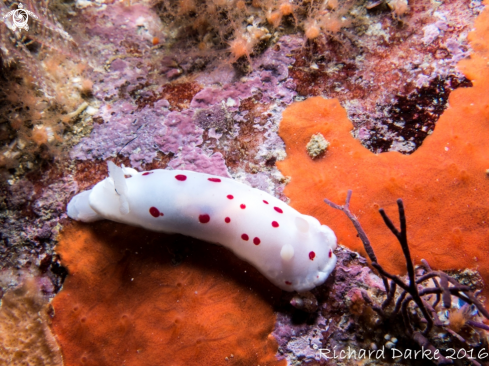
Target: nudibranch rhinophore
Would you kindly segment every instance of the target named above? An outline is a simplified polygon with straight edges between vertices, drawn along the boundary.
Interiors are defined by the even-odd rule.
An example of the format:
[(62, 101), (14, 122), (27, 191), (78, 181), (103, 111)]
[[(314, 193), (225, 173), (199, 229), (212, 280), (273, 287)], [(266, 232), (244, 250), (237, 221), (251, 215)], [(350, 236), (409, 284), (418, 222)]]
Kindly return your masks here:
[(109, 177), (95, 185), (92, 189), (78, 194), (69, 203), (67, 208), (68, 214), (72, 219), (88, 222), (106, 219), (165, 233), (178, 233), (225, 246), (241, 258), (254, 266), (275, 285), (286, 291), (307, 291), (323, 283), (335, 267), (336, 257), (333, 252), (336, 247), (336, 237), (332, 230), (313, 217), (301, 214), (280, 200), (262, 191), (240, 183), (232, 179), (189, 171), (175, 170), (157, 170), (138, 172), (132, 168), (118, 167), (109, 161)]

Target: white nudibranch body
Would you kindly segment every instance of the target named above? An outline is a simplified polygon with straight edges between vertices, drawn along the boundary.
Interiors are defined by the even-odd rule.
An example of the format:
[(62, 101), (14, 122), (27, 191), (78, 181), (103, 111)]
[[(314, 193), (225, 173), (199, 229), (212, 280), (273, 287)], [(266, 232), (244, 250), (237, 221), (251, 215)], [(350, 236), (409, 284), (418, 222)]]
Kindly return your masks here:
[(139, 172), (131, 168), (119, 167), (109, 161), (109, 177), (95, 185), (92, 189), (76, 195), (68, 204), (67, 213), (72, 219), (88, 222), (106, 219), (165, 233), (178, 233), (225, 246), (241, 258), (254, 266), (275, 285), (286, 291), (306, 291), (323, 284), (336, 265), (336, 257), (333, 252), (336, 247), (336, 237), (332, 230), (311, 216), (303, 215), (280, 200), (262, 191), (240, 183), (232, 179), (189, 171), (175, 170), (158, 170)]

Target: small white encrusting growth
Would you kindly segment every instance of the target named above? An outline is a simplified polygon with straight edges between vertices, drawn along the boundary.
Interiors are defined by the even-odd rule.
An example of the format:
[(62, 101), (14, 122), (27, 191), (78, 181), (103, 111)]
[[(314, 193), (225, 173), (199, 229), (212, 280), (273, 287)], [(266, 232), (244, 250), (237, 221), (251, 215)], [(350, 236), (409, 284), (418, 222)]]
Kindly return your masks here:
[(287, 291), (307, 291), (323, 283), (337, 264), (333, 251), (336, 247), (336, 238), (332, 230), (313, 217), (301, 214), (282, 201), (261, 190), (255, 189), (231, 179), (183, 170), (158, 170), (139, 172), (131, 168), (119, 167), (109, 161), (109, 177), (95, 185), (91, 190), (83, 192), (73, 197), (67, 208), (70, 218), (87, 222), (106, 219), (167, 233), (178, 233), (225, 246), (242, 259), (252, 264), (275, 285)]
[(312, 136), (306, 147), (309, 155), (312, 159), (314, 159), (320, 156), (329, 148), (330, 144), (324, 137), (321, 133), (319, 133), (312, 135)]

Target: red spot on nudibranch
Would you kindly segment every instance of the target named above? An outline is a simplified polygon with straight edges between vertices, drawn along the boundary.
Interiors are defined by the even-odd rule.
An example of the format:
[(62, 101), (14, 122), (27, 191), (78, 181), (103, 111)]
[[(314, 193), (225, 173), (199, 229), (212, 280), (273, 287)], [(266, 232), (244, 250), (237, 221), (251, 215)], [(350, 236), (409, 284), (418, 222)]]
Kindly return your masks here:
[(207, 214), (201, 214), (203, 215), (199, 215), (199, 222), (204, 224), (209, 222), (210, 220), (210, 216)]
[(160, 216), (164, 216), (164, 214), (162, 213), (160, 213)]
[(273, 223), (271, 223), (274, 228), (280, 227), (279, 226), (278, 222), (274, 221), (271, 222)]
[(180, 181), (185, 181), (187, 178), (187, 176), (182, 174), (178, 174), (180, 175), (176, 175), (175, 178)]
[(241, 204), (240, 207), (241, 209), (245, 209), (246, 207), (246, 205), (245, 204)]
[[(160, 211), (155, 207), (151, 207), (149, 210), (150, 214), (154, 217), (155, 217), (155, 218), (160, 216)], [(161, 216), (163, 215), (162, 213)]]
[(223, 220), (227, 223), (230, 223), (231, 221), (232, 220), (228, 217), (227, 217)]
[(242, 234), (241, 236), (242, 240), (247, 241), (249, 240), (249, 236), (246, 234)]
[(265, 200), (262, 201), (266, 204), (270, 204)]
[(329, 254), (329, 258), (333, 257), (332, 256), (332, 252), (330, 249)]
[(292, 282), (288, 281), (285, 281), (285, 284), (288, 285), (292, 285)]
[(208, 178), (209, 181), (214, 182), (221, 182), (221, 179), (217, 178)]
[(312, 251), (309, 253), (309, 259), (312, 260), (315, 258), (315, 253), (316, 252)]
[(153, 172), (146, 172), (141, 175), (145, 176), (149, 175), (154, 173)]
[(259, 245), (261, 242), (261, 240), (257, 237), (256, 236), (253, 240), (253, 242), (255, 245)]
[(227, 195), (227, 198), (230, 199), (230, 200), (234, 198), (234, 196), (232, 195)]
[(278, 207), (274, 207), (274, 210), (278, 212), (279, 213), (283, 213), (283, 210), (282, 209)]

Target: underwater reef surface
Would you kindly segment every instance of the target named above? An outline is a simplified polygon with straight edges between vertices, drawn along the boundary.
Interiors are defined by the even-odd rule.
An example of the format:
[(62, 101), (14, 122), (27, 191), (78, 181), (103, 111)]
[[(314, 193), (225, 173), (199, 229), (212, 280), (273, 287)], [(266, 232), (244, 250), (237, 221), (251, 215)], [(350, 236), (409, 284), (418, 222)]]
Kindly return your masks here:
[[(341, 204), (348, 189), (353, 189), (352, 210), (370, 236), (381, 265), (390, 271), (403, 274), (406, 267), (397, 243), (380, 219), (377, 209), (384, 206), (392, 216), (396, 198), (405, 199), (409, 241), (416, 265), (422, 257), (436, 269), (451, 269), (450, 275), (473, 290), (481, 290), (487, 279), (487, 182), (484, 123), (488, 121), (488, 15), (481, 1), (243, 1), (82, 1), (70, 2), (26, 1), (24, 6), (40, 16), (28, 32), (10, 29), (8, 22), (0, 23), (0, 285), (7, 338), (1, 339), (0, 357), (16, 365), (33, 358), (44, 364), (59, 364), (60, 351), (65, 365), (154, 364), (217, 365), (330, 364), (318, 350), (331, 348), (378, 349), (384, 346), (417, 349), (421, 343), (406, 335), (401, 322), (385, 324), (365, 295), (375, 304), (383, 302), (383, 284), (364, 258), (344, 247), (337, 249), (338, 267), (326, 283), (308, 294), (283, 294), (251, 267), (222, 248), (185, 237), (159, 235), (112, 223), (76, 224), (66, 217), (66, 205), (72, 196), (107, 177), (107, 159), (137, 169), (187, 169), (232, 178), (268, 192), (336, 230), (340, 243), (365, 254), (347, 217), (323, 204), (324, 197)], [(429, 341), (439, 349), (471, 347), (478, 352), (488, 345), (485, 332), (469, 322), (482, 322), (474, 308), (455, 300), (451, 310), (435, 309), (444, 326), (430, 334)], [(16, 316), (21, 324), (36, 324), (31, 349), (8, 343), (17, 337), (8, 325)], [(405, 358), (400, 360), (334, 360), (335, 364), (383, 363), (422, 364)], [(0, 6), (0, 17), (18, 6), (9, 0)], [(415, 308), (410, 308), (413, 325), (421, 327)], [(15, 309), (11, 298), (24, 305)], [(314, 95), (338, 100), (311, 99)]]

